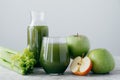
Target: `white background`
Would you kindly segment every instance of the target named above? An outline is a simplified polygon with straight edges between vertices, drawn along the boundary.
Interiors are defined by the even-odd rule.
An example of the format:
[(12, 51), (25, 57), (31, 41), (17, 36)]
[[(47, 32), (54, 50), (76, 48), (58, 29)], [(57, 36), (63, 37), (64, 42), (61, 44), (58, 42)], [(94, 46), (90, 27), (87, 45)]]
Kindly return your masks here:
[(86, 35), (90, 40), (91, 45), (91, 49), (98, 48), (105, 48), (109, 50), (113, 55), (120, 55), (120, 0), (0, 0), (0, 46), (2, 46), (21, 51), (21, 50), (27, 46), (27, 27), (30, 23), (30, 10), (41, 11), (45, 11), (47, 19), (47, 23), (49, 27), (50, 36), (65, 36), (72, 35), (77, 33)]

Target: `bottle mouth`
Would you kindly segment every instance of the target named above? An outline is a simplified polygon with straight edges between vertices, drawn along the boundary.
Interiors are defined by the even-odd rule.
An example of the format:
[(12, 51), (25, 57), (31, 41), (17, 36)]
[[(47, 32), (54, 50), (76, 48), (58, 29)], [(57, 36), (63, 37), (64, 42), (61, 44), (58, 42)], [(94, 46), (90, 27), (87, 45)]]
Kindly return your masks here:
[(44, 21), (45, 13), (42, 11), (43, 12), (31, 11), (31, 16), (34, 20), (34, 18), (40, 20), (40, 21)]
[(31, 22), (30, 26), (41, 25), (46, 25), (45, 17), (45, 13), (42, 11), (40, 12), (36, 11), (30, 11), (31, 21)]

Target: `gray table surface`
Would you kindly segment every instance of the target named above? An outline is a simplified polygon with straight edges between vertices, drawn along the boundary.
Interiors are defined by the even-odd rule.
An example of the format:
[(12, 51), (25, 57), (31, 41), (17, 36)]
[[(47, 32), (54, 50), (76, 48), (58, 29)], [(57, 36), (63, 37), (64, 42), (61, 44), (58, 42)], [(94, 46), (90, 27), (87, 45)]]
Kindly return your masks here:
[(33, 74), (27, 75), (24, 76), (24, 75), (17, 74), (16, 72), (9, 70), (0, 66), (0, 80), (120, 80), (120, 58), (118, 55), (116, 58), (115, 56), (116, 65), (115, 69), (108, 74), (101, 74), (101, 75), (89, 73), (88, 75), (84, 76), (79, 76), (73, 75), (69, 69), (69, 66), (67, 69), (65, 73), (63, 74), (65, 75), (49, 75), (45, 74), (44, 70), (42, 69), (37, 68), (35, 69), (34, 70)]

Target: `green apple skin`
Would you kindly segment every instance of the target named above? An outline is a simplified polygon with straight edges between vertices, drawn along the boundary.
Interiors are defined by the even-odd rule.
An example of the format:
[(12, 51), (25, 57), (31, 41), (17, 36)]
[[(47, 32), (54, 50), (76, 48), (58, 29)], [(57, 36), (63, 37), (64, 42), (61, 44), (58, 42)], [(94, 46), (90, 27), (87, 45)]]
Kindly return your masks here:
[(98, 49), (91, 50), (88, 54), (87, 56), (91, 59), (92, 63), (92, 67), (93, 65), (92, 69), (93, 73), (102, 74), (108, 73), (113, 70), (115, 66), (115, 62), (113, 57), (111, 53), (107, 50), (102, 48), (98, 48)]
[(90, 48), (90, 44), (88, 38), (84, 35), (76, 35), (72, 36), (68, 36), (67, 38), (67, 42), (68, 48), (71, 58), (74, 58), (78, 56), (84, 57), (88, 52)]

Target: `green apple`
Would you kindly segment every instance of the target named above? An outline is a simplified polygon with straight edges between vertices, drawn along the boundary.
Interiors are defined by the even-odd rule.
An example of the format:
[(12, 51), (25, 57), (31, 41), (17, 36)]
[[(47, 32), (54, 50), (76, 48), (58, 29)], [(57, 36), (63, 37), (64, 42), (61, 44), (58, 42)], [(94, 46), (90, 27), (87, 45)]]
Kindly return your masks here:
[(97, 74), (103, 73), (101, 74), (107, 73), (113, 70), (115, 66), (115, 62), (113, 57), (111, 53), (107, 50), (102, 48), (98, 48), (98, 49), (91, 50), (88, 54), (88, 56), (92, 61), (92, 67), (93, 65), (92, 70), (94, 73), (99, 73)]
[(75, 35), (69, 36), (67, 38), (67, 42), (68, 48), (71, 58), (74, 58), (78, 56), (84, 57), (88, 52), (90, 48), (90, 44), (88, 38), (84, 35), (77, 35), (79, 34)]

